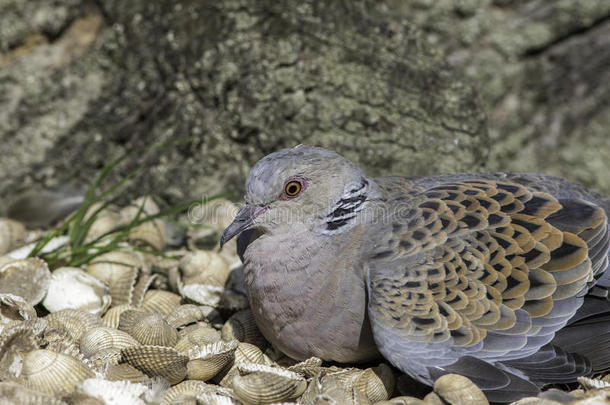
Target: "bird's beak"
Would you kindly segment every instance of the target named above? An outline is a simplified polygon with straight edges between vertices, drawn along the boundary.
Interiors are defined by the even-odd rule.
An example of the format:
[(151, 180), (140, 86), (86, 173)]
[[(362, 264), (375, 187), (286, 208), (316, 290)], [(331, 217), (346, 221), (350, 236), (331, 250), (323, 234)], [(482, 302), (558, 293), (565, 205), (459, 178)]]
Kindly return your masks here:
[(259, 206), (245, 205), (239, 211), (233, 221), (224, 231), (220, 240), (220, 247), (237, 235), (248, 229), (254, 222), (255, 218), (260, 215), (268, 209), (268, 206)]

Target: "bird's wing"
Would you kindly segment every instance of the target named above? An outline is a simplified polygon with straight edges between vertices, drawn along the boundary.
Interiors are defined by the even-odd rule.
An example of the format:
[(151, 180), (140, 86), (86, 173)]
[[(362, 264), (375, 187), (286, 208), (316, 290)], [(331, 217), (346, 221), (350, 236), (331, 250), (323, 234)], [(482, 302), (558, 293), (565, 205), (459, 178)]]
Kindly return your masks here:
[[(585, 294), (607, 266), (609, 242), (608, 223), (605, 211), (594, 203), (575, 198), (559, 200), (545, 192), (535, 191), (511, 181), (473, 179), (432, 185), (406, 198), (395, 192), (386, 203), (391, 207), (383, 235), (375, 235), (374, 246), (367, 261), (370, 317), (376, 341), (382, 354), (402, 370), (429, 382), (440, 372), (460, 372), (472, 378), (471, 372), (482, 361), (495, 366), (499, 373), (487, 373), (474, 381), (493, 391), (514, 387), (524, 391), (528, 380), (539, 382), (551, 381), (559, 374), (568, 379), (584, 374), (588, 365), (581, 357), (569, 355), (552, 346), (546, 346), (582, 305)], [(545, 359), (539, 359), (535, 375), (527, 358), (536, 354), (544, 346)]]

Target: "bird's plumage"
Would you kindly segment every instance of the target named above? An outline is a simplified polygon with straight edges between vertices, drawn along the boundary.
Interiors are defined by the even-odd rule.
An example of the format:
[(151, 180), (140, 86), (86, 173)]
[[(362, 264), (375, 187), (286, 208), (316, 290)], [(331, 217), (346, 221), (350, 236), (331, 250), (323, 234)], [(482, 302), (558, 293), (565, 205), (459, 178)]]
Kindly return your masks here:
[[(265, 210), (240, 237), (248, 294), (259, 328), (272, 343), (292, 357), (303, 358), (313, 355), (329, 360), (348, 362), (370, 360), (379, 352), (396, 367), (429, 385), (443, 373), (460, 373), (474, 380), (493, 401), (507, 401), (536, 393), (542, 384), (566, 382), (610, 367), (610, 358), (601, 355), (610, 343), (610, 319), (606, 285), (610, 236), (607, 213), (610, 201), (568, 181), (549, 176), (500, 173), (442, 175), (416, 179), (402, 177), (368, 178), (360, 169), (337, 154), (322, 149), (302, 146), (272, 154), (256, 164), (247, 180), (246, 202)], [(291, 177), (305, 185), (298, 196), (287, 198), (281, 189)], [(593, 327), (601, 338), (600, 344), (581, 343)]]

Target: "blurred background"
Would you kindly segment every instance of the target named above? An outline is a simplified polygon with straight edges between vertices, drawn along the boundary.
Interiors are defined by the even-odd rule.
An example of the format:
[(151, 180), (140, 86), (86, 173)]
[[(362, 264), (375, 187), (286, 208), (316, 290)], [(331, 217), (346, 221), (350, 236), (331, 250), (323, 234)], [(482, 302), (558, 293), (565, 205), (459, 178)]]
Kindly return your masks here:
[(128, 152), (128, 158), (105, 180), (115, 182), (138, 166), (145, 169), (125, 194), (125, 198), (151, 193), (168, 204), (225, 191), (239, 199), (248, 168), (265, 154), (301, 143), (330, 148), (361, 164), (370, 174), (403, 174), (415, 176), (444, 172), (496, 170), (537, 171), (562, 176), (610, 195), (610, 135), (610, 0), (403, 0), (323, 1), (290, 0), (180, 1), (158, 0), (0, 0), (0, 209), (4, 210), (20, 193), (39, 189), (81, 194), (108, 162)]

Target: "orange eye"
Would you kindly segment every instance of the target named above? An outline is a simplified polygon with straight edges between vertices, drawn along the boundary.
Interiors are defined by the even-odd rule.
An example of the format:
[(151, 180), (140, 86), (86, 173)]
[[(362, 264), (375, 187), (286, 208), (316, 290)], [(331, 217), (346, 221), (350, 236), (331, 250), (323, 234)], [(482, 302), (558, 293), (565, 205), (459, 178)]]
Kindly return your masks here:
[(301, 192), (302, 188), (302, 186), (300, 182), (296, 181), (289, 181), (285, 186), (285, 190), (284, 190), (287, 196), (292, 197), (296, 196), (297, 195)]

